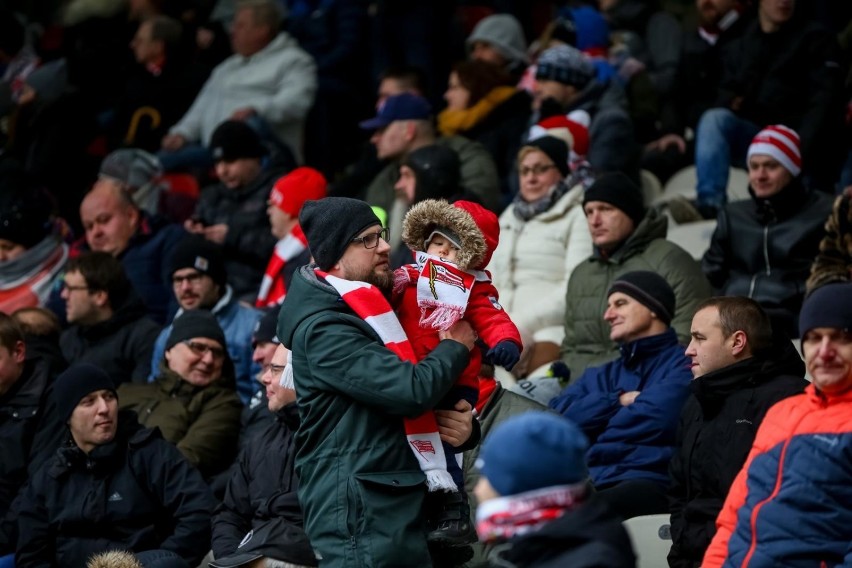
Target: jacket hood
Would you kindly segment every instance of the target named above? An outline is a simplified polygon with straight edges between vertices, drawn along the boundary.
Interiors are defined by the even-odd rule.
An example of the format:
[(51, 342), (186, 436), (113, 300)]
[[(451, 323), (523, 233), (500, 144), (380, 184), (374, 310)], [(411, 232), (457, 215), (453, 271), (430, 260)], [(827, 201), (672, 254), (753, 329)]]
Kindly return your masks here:
[(285, 347), (292, 349), (294, 333), (301, 323), (308, 318), (320, 312), (330, 311), (344, 313), (352, 313), (335, 289), (318, 278), (315, 272), (316, 265), (312, 264), (301, 267), (294, 273), (291, 283), (291, 287), (286, 295), (281, 309), (277, 327), (277, 336)]
[(424, 249), (424, 242), (436, 227), (441, 226), (448, 228), (459, 236), (461, 248), (457, 256), (456, 263), (462, 270), (480, 270), (487, 265), (499, 241), (499, 222), (496, 215), (478, 204), (468, 201), (457, 201), (451, 204), (443, 200), (425, 200), (414, 205), (407, 214), (403, 222), (402, 241), (413, 250), (420, 251)]

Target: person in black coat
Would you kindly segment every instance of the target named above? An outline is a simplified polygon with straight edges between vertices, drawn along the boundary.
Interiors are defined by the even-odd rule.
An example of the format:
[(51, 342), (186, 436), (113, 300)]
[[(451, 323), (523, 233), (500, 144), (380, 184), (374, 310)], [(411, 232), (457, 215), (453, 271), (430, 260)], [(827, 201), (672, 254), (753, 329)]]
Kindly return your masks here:
[(21, 486), (26, 482), (28, 465), (35, 451), (35, 435), (41, 423), (45, 422), (45, 410), (53, 377), (49, 360), (29, 355), (23, 332), (12, 317), (0, 312), (0, 457), (0, 547), (0, 557), (14, 553), (16, 534), (15, 515), (10, 513), (11, 506)]
[(198, 564), (206, 552), (210, 537), (210, 517), (214, 499), (200, 475), (173, 445), (163, 440), (158, 431), (140, 427), (133, 412), (119, 411), (116, 390), (108, 375), (96, 367), (85, 363), (72, 366), (57, 378), (54, 387), (58, 417), (68, 425), (68, 442), (34, 474), (21, 498), (18, 510), (19, 534), (15, 561), (18, 568), (49, 566), (59, 567), (84, 566), (92, 555), (110, 550), (124, 550), (133, 553), (144, 568), (189, 568)]
[(88, 252), (70, 260), (66, 268), (61, 296), (65, 303), (67, 321), (72, 325), (60, 336), (60, 345), (65, 360), (91, 363), (106, 371), (116, 385), (125, 382), (147, 383), (154, 343), (160, 331), (160, 326), (147, 316), (147, 310), (128, 280), (121, 262), (107, 252)]
[(477, 500), (477, 533), (481, 541), (497, 543), (490, 555), (491, 567), (588, 568), (603, 566), (614, 568), (633, 568), (636, 560), (630, 540), (618, 516), (591, 491), (585, 459), (588, 441), (580, 429), (569, 419), (543, 411), (531, 411), (510, 418), (496, 426), (485, 440), (476, 464), (482, 475), (474, 489)]
[(695, 314), (692, 325), (693, 339), (685, 353), (691, 358), (693, 375), (692, 394), (683, 408), (678, 429), (678, 445), (670, 466), (671, 486), (669, 496), (673, 545), (668, 557), (670, 568), (698, 568), (716, 530), (715, 523), (731, 485), (746, 459), (757, 431), (768, 409), (780, 400), (802, 392), (808, 383), (804, 378), (805, 366), (791, 342), (780, 333), (773, 334), (768, 316), (754, 300), (741, 297), (717, 297), (705, 301)]
[(819, 244), (825, 233), (824, 224), (832, 209), (832, 199), (828, 195), (810, 190), (803, 185), (800, 175), (802, 165), (798, 133), (782, 125), (774, 125), (761, 130), (754, 138), (748, 150), (749, 189), (752, 199), (732, 203), (719, 211), (717, 225), (709, 248), (702, 259), (702, 268), (710, 283), (724, 296), (742, 295), (755, 299), (769, 314), (774, 328), (793, 337), (798, 333), (798, 318), (811, 265), (819, 250)]
[(261, 381), (265, 387), (268, 402), (267, 427), (262, 433), (251, 438), (243, 448), (231, 472), (224, 499), (216, 510), (213, 520), (213, 551), (216, 561), (210, 565), (217, 568), (236, 567), (265, 557), (289, 563), (288, 566), (317, 566), (317, 561), (303, 528), (303, 515), (297, 498), (298, 482), (294, 468), (295, 458), (294, 433), (299, 427), (298, 409), (292, 378), (292, 369), (288, 363), (288, 349), (279, 344), (270, 364), (265, 366)]

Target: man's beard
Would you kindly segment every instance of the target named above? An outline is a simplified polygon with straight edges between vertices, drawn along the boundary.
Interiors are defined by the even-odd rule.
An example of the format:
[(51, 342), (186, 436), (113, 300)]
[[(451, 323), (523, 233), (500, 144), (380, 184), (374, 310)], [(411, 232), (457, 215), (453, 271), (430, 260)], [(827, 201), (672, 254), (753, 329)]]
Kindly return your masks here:
[(379, 273), (372, 269), (364, 281), (376, 287), (389, 302), (392, 295), (394, 278), (393, 277), (393, 273), (389, 271), (383, 273)]

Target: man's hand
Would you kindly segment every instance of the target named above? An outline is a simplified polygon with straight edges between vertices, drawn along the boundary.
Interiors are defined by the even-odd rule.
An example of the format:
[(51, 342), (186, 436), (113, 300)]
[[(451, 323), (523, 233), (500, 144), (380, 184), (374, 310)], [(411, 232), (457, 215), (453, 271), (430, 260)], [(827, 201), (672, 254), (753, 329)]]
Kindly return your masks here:
[(231, 118), (233, 120), (239, 120), (241, 121), (255, 115), (256, 113), (255, 109), (251, 107), (247, 107), (245, 108), (237, 109), (232, 113)]
[(623, 393), (619, 396), (619, 403), (623, 406), (628, 406), (634, 402), (636, 398), (640, 395), (640, 391), (631, 391)]
[(203, 233), (205, 238), (210, 241), (220, 245), (224, 243), (228, 230), (228, 224), (221, 223), (205, 227), (204, 226)]
[(193, 218), (189, 218), (184, 221), (184, 227), (187, 232), (195, 234), (204, 234), (204, 224), (200, 221)]
[(467, 347), (469, 351), (473, 349), (477, 336), (468, 322), (460, 320), (448, 329), (449, 330), (439, 332), (439, 339), (442, 340), (448, 339), (461, 343)]
[[(473, 418), (472, 407), (468, 401), (461, 400), (455, 404), (455, 410), (436, 410), (435, 412), (438, 429), (441, 439), (454, 447), (458, 447), (464, 444), (472, 434), (473, 430), (472, 422)], [(453, 459), (449, 455), (447, 459)]]
[(163, 150), (171, 151), (175, 151), (181, 148), (185, 145), (187, 141), (182, 135), (178, 134), (168, 134), (162, 138), (161, 145)]

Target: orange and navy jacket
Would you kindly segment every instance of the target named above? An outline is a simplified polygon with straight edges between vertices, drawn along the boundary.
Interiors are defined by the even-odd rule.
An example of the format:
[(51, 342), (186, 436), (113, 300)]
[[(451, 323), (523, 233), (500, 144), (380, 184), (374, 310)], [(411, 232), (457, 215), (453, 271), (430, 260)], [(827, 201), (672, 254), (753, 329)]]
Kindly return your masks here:
[(780, 401), (769, 410), (756, 435), (752, 449), (743, 468), (735, 480), (716, 523), (717, 532), (704, 557), (702, 568), (731, 568), (798, 567), (829, 568), (852, 567), (852, 389), (833, 397), (820, 392), (811, 383), (803, 394)]

